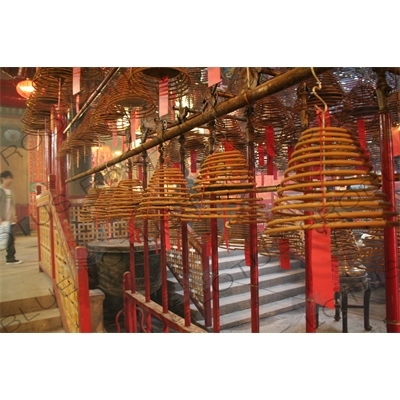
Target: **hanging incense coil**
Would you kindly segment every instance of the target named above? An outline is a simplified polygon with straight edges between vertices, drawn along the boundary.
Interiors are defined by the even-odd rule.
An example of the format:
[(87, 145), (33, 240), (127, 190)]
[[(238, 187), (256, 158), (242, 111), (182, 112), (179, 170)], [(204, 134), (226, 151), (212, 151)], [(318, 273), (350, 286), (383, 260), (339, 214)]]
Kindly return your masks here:
[(196, 110), (200, 111), (203, 106), (203, 94), (204, 89), (208, 87), (207, 83), (208, 77), (208, 72), (206, 67), (187, 67), (186, 70), (189, 76), (191, 84), (188, 89), (186, 96), (187, 106), (189, 109)]
[(49, 120), (50, 122), (50, 111), (42, 114), (36, 112), (32, 109), (27, 106), (21, 119), (23, 126), (21, 132), (25, 133), (29, 135), (39, 135), (43, 136), (48, 134), (50, 125)]
[(127, 110), (136, 112), (136, 118), (141, 118), (153, 115), (156, 111), (156, 106), (154, 101), (145, 86), (141, 82), (140, 80), (136, 80), (135, 85), (131, 85), (130, 78), (132, 74), (129, 70), (120, 76), (114, 88), (111, 92), (109, 105), (117, 105), (127, 109)]
[(237, 150), (231, 150), (223, 152), (217, 151), (207, 157), (201, 167), (196, 180), (191, 198), (198, 206), (194, 212), (186, 208), (183, 220), (192, 221), (204, 218), (223, 218), (230, 221), (233, 224), (244, 224), (242, 223), (261, 221), (265, 217), (263, 211), (264, 206), (259, 198), (250, 196), (250, 194), (255, 193), (255, 182), (250, 173), (245, 159), (241, 153)]
[(328, 107), (333, 106), (341, 101), (345, 98), (345, 93), (339, 83), (334, 74), (330, 71), (326, 71), (317, 76), (321, 84), (321, 89), (318, 88), (318, 84), (313, 76), (312, 78), (305, 81), (308, 93), (307, 100), (307, 105), (311, 108), (317, 106), (321, 107), (321, 100), (313, 94), (313, 88), (316, 88), (315, 91), (319, 97), (321, 97)]
[(201, 133), (197, 130), (193, 130), (185, 134), (184, 148), (186, 153), (188, 153), (191, 151), (196, 151), (196, 159), (197, 163), (201, 164), (207, 156), (209, 151), (208, 139), (208, 135)]
[(100, 193), (96, 201), (95, 206), (94, 215), (96, 220), (104, 222), (108, 220), (108, 211), (112, 203), (113, 195), (117, 189), (116, 185), (115, 186), (102, 188)]
[(243, 151), (246, 145), (246, 139), (238, 120), (237, 120), (232, 116), (224, 116), (226, 117), (219, 118), (215, 121), (215, 125), (213, 133), (217, 143), (223, 143), (226, 141), (234, 147), (235, 149)]
[(116, 189), (112, 195), (112, 200), (108, 208), (107, 213), (107, 218), (118, 219), (128, 219), (135, 214), (136, 211), (142, 198), (143, 189), (140, 181), (136, 179), (124, 179), (119, 182)]
[(249, 243), (250, 233), (250, 229), (248, 224), (239, 224), (233, 225), (223, 229), (226, 230), (226, 234), (220, 234), (218, 242), (218, 247), (223, 248), (230, 250), (245, 250)]
[[(372, 172), (372, 167), (367, 157), (359, 146), (353, 134), (344, 129), (331, 127), (325, 128), (312, 128), (304, 131), (296, 146), (283, 179), (277, 192), (278, 196), (275, 200), (272, 210), (273, 216), (272, 220), (267, 223), (267, 232), (280, 232), (308, 228), (306, 221), (311, 221), (309, 228), (314, 229), (321, 228), (325, 226), (332, 228), (353, 228), (360, 227), (398, 225), (387, 221), (387, 217), (397, 215), (396, 212), (389, 211), (391, 207), (384, 194), (380, 192), (380, 186), (379, 177)], [(300, 211), (303, 215), (293, 216), (290, 210)], [(289, 225), (294, 222), (301, 224)], [(311, 216), (305, 212), (312, 212)]]
[(392, 117), (392, 122), (395, 126), (400, 124), (400, 91), (398, 90), (396, 91), (392, 91), (388, 98), (388, 107)]
[(88, 140), (92, 140), (94, 144), (98, 143), (99, 138), (104, 139), (111, 138), (112, 134), (109, 123), (105, 120), (98, 117), (96, 113), (96, 109), (90, 109), (85, 115), (81, 123), (72, 135), (73, 135), (77, 138), (84, 138)]
[(112, 101), (111, 95), (105, 93), (100, 99), (96, 107), (90, 120), (90, 126), (108, 126), (108, 130), (112, 133), (115, 129), (118, 132), (124, 132), (130, 125), (129, 111), (119, 104), (113, 104)]
[(335, 229), (331, 231), (331, 252), (332, 258), (338, 260), (338, 266), (339, 276), (361, 276), (366, 274), (366, 267), (361, 263), (360, 254), (353, 231), (348, 229)]
[(144, 192), (137, 213), (137, 218), (152, 219), (159, 219), (161, 216), (161, 212), (165, 212), (169, 214), (174, 214), (180, 216), (184, 207), (190, 207), (191, 205), (187, 183), (180, 169), (165, 164), (154, 172), (148, 186)]
[(102, 190), (103, 189), (95, 188), (90, 188), (85, 198), (81, 210), (80, 208), (79, 217), (79, 222), (92, 222), (95, 218), (95, 208), (96, 202)]
[(179, 98), (185, 95), (190, 85), (190, 76), (184, 68), (176, 67), (140, 67), (138, 68), (132, 68), (132, 72), (129, 81), (132, 87), (136, 85), (140, 85), (140, 87), (145, 87), (154, 100), (158, 102), (159, 94), (159, 84), (161, 79), (168, 77), (168, 94), (170, 99), (174, 99)]
[(181, 159), (181, 146), (179, 137), (176, 137), (168, 141), (164, 148), (164, 155), (165, 159), (174, 164), (176, 164), (180, 163)]
[(47, 104), (59, 103), (61, 107), (68, 107), (70, 101), (72, 96), (72, 68), (38, 68), (32, 81), (32, 84), (35, 89), (36, 99), (41, 102)]
[(347, 96), (347, 100), (349, 101), (352, 110), (349, 116), (349, 118), (357, 121), (357, 119), (361, 118), (367, 121), (375, 118), (379, 110), (379, 107), (376, 93), (375, 88), (372, 84), (362, 81), (361, 81), (351, 90)]

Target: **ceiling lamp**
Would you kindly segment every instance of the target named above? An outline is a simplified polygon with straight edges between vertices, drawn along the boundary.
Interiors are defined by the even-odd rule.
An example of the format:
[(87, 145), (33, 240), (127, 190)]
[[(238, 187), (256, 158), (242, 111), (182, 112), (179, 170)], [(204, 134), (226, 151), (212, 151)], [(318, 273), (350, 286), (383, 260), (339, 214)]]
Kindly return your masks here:
[(35, 90), (33, 86), (32, 82), (33, 81), (28, 78), (24, 79), (26, 80), (21, 81), (16, 85), (16, 89), (19, 95), (22, 97), (27, 99), (34, 91)]

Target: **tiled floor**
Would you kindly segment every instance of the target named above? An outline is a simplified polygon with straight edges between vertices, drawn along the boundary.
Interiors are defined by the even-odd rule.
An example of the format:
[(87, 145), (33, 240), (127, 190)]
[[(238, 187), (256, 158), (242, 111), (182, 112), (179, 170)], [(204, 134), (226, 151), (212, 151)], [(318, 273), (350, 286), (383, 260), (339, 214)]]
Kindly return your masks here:
[[(0, 302), (16, 299), (48, 294), (51, 289), (50, 279), (44, 273), (39, 272), (38, 263), (37, 236), (18, 236), (16, 242), (17, 258), (23, 260), (22, 264), (11, 266), (5, 264), (4, 254), (0, 254)], [(384, 320), (386, 315), (385, 298), (385, 287), (374, 289), (371, 296), (370, 319), (371, 331), (364, 331), (363, 309), (349, 309), (348, 324), (349, 333), (386, 333), (386, 327)], [(306, 333), (305, 307), (297, 310), (260, 320), (260, 331), (266, 333)], [(333, 310), (321, 308), (319, 314), (319, 326), (316, 333), (342, 333), (342, 321), (335, 321), (333, 317)], [(245, 324), (222, 332), (237, 332), (244, 333), (251, 332), (250, 324)], [(362, 299), (360, 295), (349, 297), (349, 304), (361, 304)]]
[(23, 261), (21, 264), (13, 265), (6, 265), (4, 251), (0, 255), (0, 302), (24, 298), (34, 297), (49, 294), (52, 288), (51, 282), (45, 273), (39, 272), (38, 261), (38, 256), (37, 237), (34, 235), (30, 236), (17, 236), (15, 244), (16, 248), (16, 258)]

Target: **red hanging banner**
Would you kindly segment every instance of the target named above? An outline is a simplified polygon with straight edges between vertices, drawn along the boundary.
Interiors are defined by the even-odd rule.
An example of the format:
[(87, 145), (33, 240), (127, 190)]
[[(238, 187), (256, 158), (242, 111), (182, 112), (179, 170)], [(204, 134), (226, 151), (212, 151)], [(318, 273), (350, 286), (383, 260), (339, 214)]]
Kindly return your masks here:
[(159, 80), (159, 117), (163, 116), (168, 114), (168, 77), (165, 77)]
[(197, 167), (196, 162), (197, 164), (197, 154), (195, 150), (191, 150), (190, 153), (190, 169), (192, 173), (196, 173), (197, 171)]
[(280, 266), (281, 268), (286, 270), (290, 270), (290, 251), (289, 240), (287, 239), (279, 239), (280, 259)]
[(212, 86), (219, 83), (221, 80), (221, 78), (220, 67), (208, 67), (207, 71), (208, 81), (208, 87)]
[(311, 268), (313, 286), (315, 297), (315, 302), (325, 307), (334, 308), (334, 292), (332, 271), (331, 250), (331, 233), (329, 228), (325, 228), (324, 230), (311, 229), (310, 236), (310, 255), (307, 267)]

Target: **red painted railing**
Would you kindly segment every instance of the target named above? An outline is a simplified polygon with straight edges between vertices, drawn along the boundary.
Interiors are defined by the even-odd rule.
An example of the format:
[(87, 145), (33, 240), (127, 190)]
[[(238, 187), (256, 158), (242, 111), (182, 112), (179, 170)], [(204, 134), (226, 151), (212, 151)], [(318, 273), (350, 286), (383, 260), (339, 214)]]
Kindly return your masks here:
[(38, 194), (36, 199), (37, 207), (37, 222), (38, 229), (39, 263), (40, 269), (50, 277), (53, 283), (53, 287), (61, 314), (63, 325), (66, 332), (91, 332), (90, 303), (87, 264), (87, 251), (85, 247), (77, 246), (74, 239), (73, 234), (68, 222), (68, 203), (63, 195), (58, 197), (50, 181), (51, 189)]

